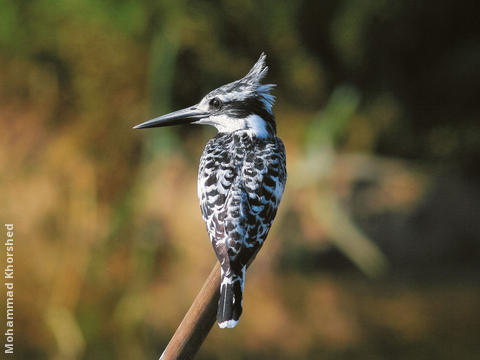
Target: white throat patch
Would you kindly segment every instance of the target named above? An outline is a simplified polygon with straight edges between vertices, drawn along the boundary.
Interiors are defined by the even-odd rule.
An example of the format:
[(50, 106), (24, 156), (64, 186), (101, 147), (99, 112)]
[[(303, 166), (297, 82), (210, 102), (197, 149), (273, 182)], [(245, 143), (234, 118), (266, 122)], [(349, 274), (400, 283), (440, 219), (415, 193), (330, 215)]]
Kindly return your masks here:
[(255, 135), (256, 137), (263, 138), (268, 137), (268, 132), (266, 128), (266, 122), (258, 115), (253, 114), (243, 118), (232, 118), (225, 115), (215, 116), (211, 116), (208, 118), (202, 119), (194, 123), (197, 124), (202, 124), (215, 126), (220, 133), (229, 133), (240, 130), (247, 130), (251, 136)]

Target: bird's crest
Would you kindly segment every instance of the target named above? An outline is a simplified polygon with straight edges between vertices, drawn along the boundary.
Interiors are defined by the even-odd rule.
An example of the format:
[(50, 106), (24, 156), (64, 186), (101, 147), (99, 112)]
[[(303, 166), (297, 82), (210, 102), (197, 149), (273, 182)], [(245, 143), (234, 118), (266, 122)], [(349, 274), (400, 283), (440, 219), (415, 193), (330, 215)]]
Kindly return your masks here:
[(270, 112), (273, 105), (275, 101), (275, 97), (270, 93), (271, 89), (276, 85), (274, 84), (260, 84), (260, 81), (267, 75), (268, 71), (268, 67), (265, 63), (266, 55), (263, 51), (262, 53), (257, 61), (245, 77), (238, 81), (243, 82), (251, 83), (251, 85), (264, 104), (266, 109)]
[(227, 97), (238, 98), (242, 98), (250, 96), (254, 94), (259, 97), (268, 112), (272, 114), (272, 107), (275, 101), (275, 97), (270, 92), (275, 85), (276, 84), (261, 84), (260, 81), (268, 74), (268, 67), (265, 63), (266, 55), (262, 51), (262, 53), (257, 61), (247, 74), (243, 78), (228, 84), (224, 85), (210, 93), (208, 97), (213, 97), (217, 95), (226, 95)]
[(262, 79), (267, 75), (268, 71), (268, 66), (265, 65), (266, 54), (262, 52), (262, 53), (257, 61), (244, 78), (239, 81), (244, 81), (255, 84), (259, 84)]

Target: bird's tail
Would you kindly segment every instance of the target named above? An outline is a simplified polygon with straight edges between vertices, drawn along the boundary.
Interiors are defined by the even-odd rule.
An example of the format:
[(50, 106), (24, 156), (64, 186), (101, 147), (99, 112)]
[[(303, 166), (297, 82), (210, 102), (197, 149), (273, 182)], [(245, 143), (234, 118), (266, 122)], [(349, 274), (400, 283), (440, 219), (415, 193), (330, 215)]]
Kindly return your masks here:
[(242, 270), (241, 274), (237, 274), (229, 273), (225, 274), (222, 268), (220, 291), (220, 296), (217, 313), (217, 321), (220, 328), (232, 328), (236, 326), (242, 312), (242, 299), (245, 276), (245, 266)]

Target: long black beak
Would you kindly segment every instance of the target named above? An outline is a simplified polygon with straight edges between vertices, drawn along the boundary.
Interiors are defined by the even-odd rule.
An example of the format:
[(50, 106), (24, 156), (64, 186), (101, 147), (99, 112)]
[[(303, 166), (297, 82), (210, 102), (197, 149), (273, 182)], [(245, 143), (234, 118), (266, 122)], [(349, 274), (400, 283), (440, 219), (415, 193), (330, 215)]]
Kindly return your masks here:
[(137, 129), (159, 127), (174, 125), (191, 123), (201, 119), (207, 117), (209, 114), (200, 110), (194, 106), (192, 107), (180, 110), (158, 117), (135, 126), (132, 128)]

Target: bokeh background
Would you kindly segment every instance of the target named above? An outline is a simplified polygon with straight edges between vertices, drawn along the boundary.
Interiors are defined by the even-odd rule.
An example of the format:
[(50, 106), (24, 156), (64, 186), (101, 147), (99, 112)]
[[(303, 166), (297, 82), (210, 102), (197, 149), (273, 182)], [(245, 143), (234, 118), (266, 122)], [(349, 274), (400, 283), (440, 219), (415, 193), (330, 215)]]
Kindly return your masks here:
[(196, 103), (206, 92), (243, 76), (264, 50), (271, 70), (266, 81), (276, 83), (278, 133), (287, 147), (289, 179), (283, 202), (265, 246), (248, 273), (242, 321), (235, 330), (221, 331), (215, 325), (197, 359), (471, 359), (480, 353), (480, 33), (476, 1), (303, 0), (299, 1), (115, 1), (107, 0), (25, 1), (1, 0), (0, 5), (0, 221), (15, 224), (15, 350), (17, 359), (157, 359), (215, 262), (196, 199), (196, 171), (203, 146), (216, 130), (197, 126), (134, 131), (132, 126), (158, 115)]

